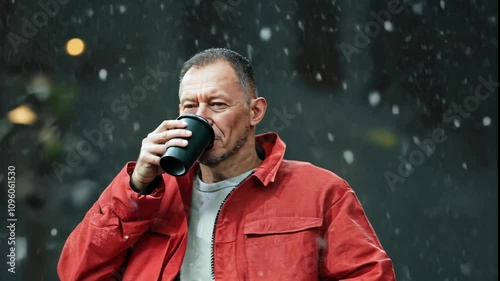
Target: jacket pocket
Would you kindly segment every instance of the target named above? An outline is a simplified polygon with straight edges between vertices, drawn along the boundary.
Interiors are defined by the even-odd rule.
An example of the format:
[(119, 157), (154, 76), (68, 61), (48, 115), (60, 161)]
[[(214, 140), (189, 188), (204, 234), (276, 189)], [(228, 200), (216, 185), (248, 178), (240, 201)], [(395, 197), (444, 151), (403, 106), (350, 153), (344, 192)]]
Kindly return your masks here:
[(245, 248), (248, 265), (248, 272), (249, 280), (317, 280), (318, 272), (317, 260), (318, 250), (317, 244), (320, 238), (319, 228), (322, 224), (322, 218), (302, 217), (274, 217), (266, 219), (247, 222), (244, 225), (245, 243)]
[(245, 223), (244, 228), (244, 233), (247, 235), (264, 235), (269, 234), (290, 233), (297, 232), (311, 228), (320, 227), (322, 224), (322, 218), (300, 217), (274, 217), (266, 219), (253, 221)]

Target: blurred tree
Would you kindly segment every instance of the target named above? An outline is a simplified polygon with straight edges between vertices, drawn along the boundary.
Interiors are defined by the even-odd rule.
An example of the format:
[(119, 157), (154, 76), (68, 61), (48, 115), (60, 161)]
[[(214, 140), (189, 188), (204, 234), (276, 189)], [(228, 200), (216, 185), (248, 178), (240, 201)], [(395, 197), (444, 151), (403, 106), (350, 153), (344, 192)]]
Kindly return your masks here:
[[(51, 67), (31, 62), (20, 65), (13, 65), (9, 67), (8, 77), (20, 84), (25, 86), (25, 93), (21, 95), (17, 91), (9, 94), (19, 95), (17, 98), (10, 97), (17, 102), (11, 105), (11, 110), (5, 115), (1, 117), (0, 124), (2, 134), (0, 134), (0, 145), (2, 152), (6, 157), (2, 157), (2, 166), (15, 165), (18, 174), (16, 191), (17, 215), (19, 217), (17, 234), (17, 238), (26, 237), (26, 254), (22, 268), (27, 268), (22, 274), (26, 280), (39, 280), (40, 276), (47, 276), (47, 250), (49, 229), (44, 215), (47, 202), (50, 202), (51, 194), (50, 178), (52, 174), (52, 163), (62, 158), (63, 154), (63, 136), (68, 129), (75, 89), (70, 85), (57, 81), (49, 71), (40, 71)], [(23, 253), (22, 245), (18, 239), (18, 252)], [(18, 79), (12, 79), (17, 76), (22, 76)], [(27, 119), (28, 115), (33, 117)]]

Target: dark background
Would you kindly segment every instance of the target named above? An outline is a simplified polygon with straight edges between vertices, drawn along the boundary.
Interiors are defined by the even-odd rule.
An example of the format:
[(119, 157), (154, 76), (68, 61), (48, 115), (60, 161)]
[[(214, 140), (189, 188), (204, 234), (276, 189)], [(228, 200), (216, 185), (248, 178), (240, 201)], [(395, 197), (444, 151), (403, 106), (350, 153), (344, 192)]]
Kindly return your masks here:
[[(409, 0), (395, 3), (402, 9), (395, 13), (389, 13), (388, 1), (245, 1), (241, 0), (139, 1), (48, 1), (56, 4), (46, 13), (38, 2), (0, 0), (0, 187), (0, 225), (7, 224), (7, 166), (16, 165), (16, 274), (7, 273), (7, 229), (0, 227), (0, 280), (57, 280), (56, 266), (64, 241), (102, 191), (127, 161), (136, 160), (142, 139), (162, 121), (177, 117), (178, 73), (183, 62), (198, 51), (211, 47), (229, 47), (248, 57), (254, 65), (259, 93), (269, 101), (268, 113), (257, 131), (276, 130), (287, 144), (286, 158), (307, 161), (335, 172), (349, 182), (359, 197), (384, 247), (393, 260), (398, 280), (446, 280), (498, 280), (498, 177), (497, 173), (498, 111), (498, 2), (493, 0), (425, 1)], [(144, 99), (127, 104), (122, 100), (149, 74), (147, 67), (168, 73), (156, 90), (148, 91)], [(13, 124), (8, 112), (22, 105), (28, 106), (38, 118), (30, 124)], [(82, 38), (87, 47), (81, 56), (68, 56), (64, 46), (70, 38)], [(431, 140), (435, 129), (444, 130), (446, 141), (439, 143)], [(474, 96), (481, 79), (495, 82), (481, 89), (482, 101)], [(113, 132), (97, 133), (102, 119), (113, 126)], [(86, 134), (102, 135), (102, 146), (91, 144)], [(385, 12), (391, 16), (378, 23), (373, 15)], [(30, 34), (26, 25), (42, 23)], [(128, 109), (113, 110), (113, 103)], [(346, 45), (353, 53), (346, 56)], [(460, 114), (454, 105), (463, 106)], [(359, 37), (367, 32), (373, 36)]]

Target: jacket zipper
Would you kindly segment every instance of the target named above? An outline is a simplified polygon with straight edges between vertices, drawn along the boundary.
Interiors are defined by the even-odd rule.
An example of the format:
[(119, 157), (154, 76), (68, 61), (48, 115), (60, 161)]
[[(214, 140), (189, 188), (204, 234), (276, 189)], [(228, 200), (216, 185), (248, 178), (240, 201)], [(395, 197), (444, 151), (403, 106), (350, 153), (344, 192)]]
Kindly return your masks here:
[(212, 280), (216, 281), (215, 280), (215, 263), (214, 259), (215, 239), (215, 235), (217, 222), (222, 208), (225, 203), (234, 191), (245, 182), (246, 182), (248, 178), (252, 175), (253, 175), (254, 171), (252, 171), (247, 177), (232, 189), (224, 199), (221, 204), (217, 212), (215, 219), (211, 242), (211, 262)]

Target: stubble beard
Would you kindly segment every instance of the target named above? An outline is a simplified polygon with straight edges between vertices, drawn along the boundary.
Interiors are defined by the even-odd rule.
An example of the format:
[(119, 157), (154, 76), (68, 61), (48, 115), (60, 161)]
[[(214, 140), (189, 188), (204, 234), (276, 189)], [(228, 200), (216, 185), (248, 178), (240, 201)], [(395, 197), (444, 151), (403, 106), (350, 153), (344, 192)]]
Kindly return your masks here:
[(247, 126), (243, 135), (239, 140), (235, 146), (228, 152), (218, 157), (207, 159), (202, 159), (203, 157), (199, 159), (200, 163), (206, 166), (215, 166), (218, 164), (234, 155), (236, 152), (240, 150), (247, 141), (250, 133), (250, 128), (251, 127)]

